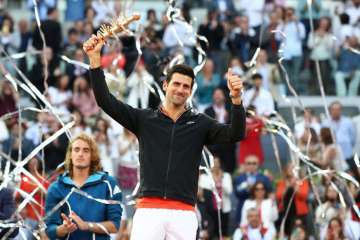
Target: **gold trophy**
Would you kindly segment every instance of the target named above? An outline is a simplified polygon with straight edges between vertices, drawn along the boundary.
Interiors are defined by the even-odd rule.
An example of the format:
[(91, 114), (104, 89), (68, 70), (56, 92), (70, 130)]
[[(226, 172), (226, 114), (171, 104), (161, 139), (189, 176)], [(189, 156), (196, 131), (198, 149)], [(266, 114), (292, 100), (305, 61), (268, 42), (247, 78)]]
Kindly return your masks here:
[(118, 33), (125, 31), (127, 27), (131, 22), (139, 20), (141, 16), (139, 16), (141, 15), (136, 13), (131, 16), (131, 17), (124, 20), (118, 20), (120, 19), (115, 20), (109, 25), (107, 25), (103, 24), (97, 32), (96, 37), (93, 44), (89, 46), (85, 47), (86, 51), (89, 51), (93, 49), (99, 41), (103, 41), (105, 42), (109, 37), (114, 36)]

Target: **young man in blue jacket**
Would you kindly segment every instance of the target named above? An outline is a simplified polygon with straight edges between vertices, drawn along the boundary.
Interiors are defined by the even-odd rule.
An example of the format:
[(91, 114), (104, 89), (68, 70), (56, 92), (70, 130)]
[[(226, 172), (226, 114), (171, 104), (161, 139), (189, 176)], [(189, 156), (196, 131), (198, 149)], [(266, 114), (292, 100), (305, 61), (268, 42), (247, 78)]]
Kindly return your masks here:
[[(85, 134), (81, 134), (73, 139), (69, 145), (67, 150), (65, 162), (66, 172), (57, 179), (49, 188), (45, 206), (47, 217), (45, 221), (47, 227), (46, 232), (50, 239), (64, 239), (66, 238), (75, 240), (86, 239), (98, 239), (96, 240), (110, 239), (109, 233), (116, 233), (119, 228), (121, 218), (122, 210), (120, 203), (122, 197), (121, 192), (114, 178), (110, 177), (107, 173), (101, 171), (100, 159), (98, 149), (94, 140)], [(67, 203), (55, 211), (52, 210), (66, 197), (68, 197)], [(72, 193), (68, 196), (73, 188), (80, 190)]]
[[(201, 155), (204, 145), (235, 142), (243, 139), (245, 132), (245, 113), (240, 94), (242, 90), (242, 81), (229, 70), (228, 75), (228, 86), (232, 101), (231, 124), (221, 124), (204, 114), (198, 113), (187, 107), (186, 101), (191, 94), (195, 76), (193, 70), (185, 65), (175, 65), (169, 70), (163, 85), (165, 93), (165, 100), (157, 110), (147, 109), (136, 109), (118, 100), (110, 93), (105, 81), (104, 74), (100, 67), (101, 49), (104, 43), (103, 41), (95, 41), (95, 35), (83, 44), (90, 61), (90, 74), (92, 86), (98, 105), (111, 117), (136, 135), (139, 141), (140, 187), (138, 194), (137, 209), (134, 216), (131, 236), (132, 240), (182, 239), (186, 240), (195, 239), (198, 225), (194, 208), (196, 200), (197, 188)], [(93, 50), (88, 50), (90, 46), (94, 46)]]

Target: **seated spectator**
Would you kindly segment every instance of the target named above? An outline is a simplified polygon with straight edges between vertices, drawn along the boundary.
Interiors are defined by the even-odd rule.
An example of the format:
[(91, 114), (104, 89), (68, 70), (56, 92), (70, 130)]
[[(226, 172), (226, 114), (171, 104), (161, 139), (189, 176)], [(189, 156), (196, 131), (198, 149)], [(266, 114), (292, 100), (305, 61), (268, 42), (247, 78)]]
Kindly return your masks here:
[(263, 88), (263, 82), (262, 75), (258, 74), (254, 74), (252, 77), (253, 83), (253, 87), (245, 92), (243, 98), (243, 103), (245, 107), (254, 106), (256, 110), (256, 114), (260, 116), (267, 116), (274, 112), (274, 110), (275, 110), (273, 97), (269, 91)]
[(17, 107), (18, 98), (18, 94), (17, 93), (10, 82), (6, 80), (1, 80), (0, 83), (0, 117), (7, 113), (10, 113), (16, 111)]
[(242, 217), (241, 213), (244, 203), (250, 196), (250, 189), (255, 183), (259, 181), (263, 182), (268, 192), (272, 192), (272, 184), (269, 178), (261, 173), (258, 169), (259, 165), (259, 158), (254, 155), (250, 155), (245, 159), (245, 163), (241, 167), (245, 168), (243, 173), (242, 173), (234, 179), (234, 187), (235, 195), (238, 199), (236, 210), (236, 224), (239, 225)]
[(268, 228), (262, 225), (260, 215), (258, 210), (254, 208), (250, 208), (247, 212), (247, 219), (248, 225), (244, 226), (241, 226), (236, 229), (233, 236), (233, 240), (240, 240), (244, 239), (253, 240), (272, 240), (276, 236), (276, 232), (275, 228), (271, 226), (269, 227)]
[[(72, 90), (73, 88), (74, 82), (77, 77), (82, 77), (87, 78), (87, 69), (81, 66), (73, 64), (67, 64), (65, 70), (67, 76), (68, 74), (69, 80), (68, 89)], [(83, 50), (80, 48), (79, 48), (75, 50), (74, 55), (74, 60), (82, 63), (86, 63)]]
[(242, 217), (241, 221), (240, 226), (247, 226), (248, 222), (246, 216), (248, 210), (253, 208), (257, 210), (260, 214), (260, 220), (263, 226), (267, 228), (271, 227), (272, 228), (276, 228), (274, 223), (278, 218), (278, 211), (276, 203), (269, 195), (270, 194), (263, 183), (260, 181), (254, 184), (251, 189), (251, 198), (246, 200), (243, 206), (242, 211)]
[(57, 114), (59, 114), (66, 118), (69, 113), (69, 108), (71, 101), (72, 97), (72, 93), (68, 88), (69, 82), (69, 78), (67, 75), (63, 74), (58, 77), (56, 87), (54, 86), (50, 86), (48, 90), (48, 92), (49, 102), (53, 105), (56, 110)]
[[(309, 209), (307, 201), (309, 194), (310, 190), (310, 186), (308, 180), (298, 180), (295, 176), (293, 171), (295, 166), (291, 162), (284, 168), (284, 178), (279, 181), (276, 188), (276, 196), (279, 212), (279, 221), (276, 223), (278, 228), (284, 219), (285, 215), (287, 215), (285, 222), (285, 228), (284, 234), (289, 237), (294, 228), (296, 222), (299, 222), (304, 225), (307, 226), (306, 220)], [(294, 193), (295, 193), (293, 200), (291, 200)]]
[[(215, 225), (214, 224), (215, 233), (219, 232), (217, 212), (217, 208), (221, 208), (221, 228), (223, 236), (221, 237), (229, 237), (229, 225), (231, 206), (231, 202), (230, 197), (232, 193), (233, 189), (231, 177), (229, 173), (225, 172), (221, 169), (220, 160), (216, 155), (214, 158), (214, 165), (211, 170), (212, 176), (205, 174), (201, 174), (199, 180), (199, 187), (212, 191), (216, 191), (219, 196), (221, 200), (221, 206), (218, 206), (219, 202), (215, 193), (212, 197), (214, 206), (213, 211), (209, 214), (213, 217)], [(215, 185), (213, 184), (215, 180)]]
[(259, 116), (255, 114), (255, 107), (249, 105), (246, 112), (246, 137), (239, 143), (238, 162), (240, 165), (244, 164), (245, 160), (249, 155), (254, 155), (258, 157), (260, 167), (264, 161), (263, 151), (261, 141), (261, 136), (263, 132), (264, 125), (263, 120)]
[[(5, 187), (0, 190), (0, 220), (2, 221), (7, 220), (11, 220), (11, 218), (16, 209), (16, 205), (12, 190), (9, 188)], [(0, 237), (1, 239), (5, 236), (9, 237), (6, 239), (12, 239), (17, 236), (19, 230), (16, 226), (16, 228), (0, 228)], [(16, 222), (16, 219), (12, 219), (15, 220), (12, 222)]]
[(339, 196), (336, 190), (330, 185), (328, 185), (326, 189), (325, 196), (325, 202), (319, 205), (316, 209), (315, 215), (316, 213), (315, 220), (316, 223), (319, 227), (319, 231), (321, 237), (325, 238), (326, 233), (330, 220), (337, 216), (344, 217), (346, 209), (344, 209), (340, 203), (339, 198)]
[(80, 38), (80, 33), (74, 28), (70, 28), (68, 31), (66, 41), (63, 47), (63, 54), (68, 57), (72, 59), (74, 56), (76, 49), (80, 48), (81, 47)]
[[(298, 142), (299, 147), (303, 154), (305, 154), (309, 157), (311, 161), (319, 166), (322, 166), (322, 154), (320, 141), (318, 136), (313, 128), (306, 128), (302, 136), (299, 140), (299, 144)], [(310, 137), (310, 141), (309, 143), (309, 139)]]
[(344, 227), (343, 222), (340, 217), (333, 217), (329, 222), (329, 223), (325, 237), (322, 237), (321, 240), (344, 240), (348, 239), (345, 237), (344, 231)]
[[(338, 56), (338, 68), (335, 75), (336, 91), (337, 96), (357, 96), (359, 90), (360, 80), (360, 55), (353, 51), (352, 49), (356, 49), (360, 46), (358, 40), (356, 36), (351, 36), (346, 38), (344, 45), (340, 49)], [(350, 81), (348, 88), (345, 79), (349, 77)]]
[(294, 128), (295, 132), (295, 138), (299, 140), (303, 136), (306, 129), (308, 128), (312, 128), (314, 129), (316, 134), (319, 135), (321, 126), (319, 118), (315, 115), (314, 110), (310, 108), (305, 108), (303, 112), (303, 117), (297, 121)]
[(215, 219), (217, 219), (213, 217), (213, 212), (217, 209), (214, 209), (213, 198), (213, 193), (209, 190), (198, 187), (196, 208), (199, 224), (199, 234), (198, 232), (199, 239), (206, 240), (208, 240), (214, 237), (219, 235), (218, 232), (215, 232)]
[[(23, 216), (26, 224), (29, 228), (23, 229), (27, 239), (33, 239), (33, 231), (39, 230), (39, 222), (44, 215), (45, 199), (46, 192), (49, 185), (49, 182), (40, 174), (39, 161), (37, 157), (33, 157), (24, 168), (41, 184), (41, 186), (35, 181), (24, 174), (21, 174), (21, 179), (19, 188), (24, 192), (28, 194), (33, 194), (33, 201), (30, 201), (25, 207), (25, 216)], [(16, 197), (19, 203), (29, 195), (23, 195), (21, 192), (17, 192)]]
[(79, 135), (81, 133), (85, 133), (89, 135), (92, 133), (91, 128), (86, 124), (84, 116), (82, 115), (80, 111), (75, 109), (72, 113), (74, 115), (75, 123), (75, 124), (71, 130), (72, 135), (75, 136)]
[(290, 237), (289, 240), (309, 240), (307, 229), (303, 226), (299, 225), (301, 226), (296, 226), (292, 232)]
[(74, 87), (72, 101), (73, 106), (77, 108), (85, 118), (91, 117), (98, 114), (99, 112), (99, 108), (97, 105), (95, 98), (91, 89), (87, 81), (82, 77), (77, 77), (74, 83)]
[(196, 82), (198, 87), (196, 93), (195, 93), (197, 97), (199, 106), (198, 105), (199, 111), (203, 112), (212, 102), (212, 96), (214, 91), (220, 84), (221, 80), (219, 74), (215, 73), (215, 70), (214, 63), (211, 59), (207, 59), (207, 60), (201, 72), (198, 74)]

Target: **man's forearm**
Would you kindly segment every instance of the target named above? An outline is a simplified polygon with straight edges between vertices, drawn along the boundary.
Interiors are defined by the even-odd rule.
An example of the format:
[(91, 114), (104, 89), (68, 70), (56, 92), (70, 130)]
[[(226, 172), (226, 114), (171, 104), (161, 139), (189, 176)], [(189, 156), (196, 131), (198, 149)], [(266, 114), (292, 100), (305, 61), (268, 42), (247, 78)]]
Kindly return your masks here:
[(101, 66), (101, 58), (100, 54), (98, 56), (94, 56), (90, 57), (89, 56), (90, 68), (93, 69), (97, 68)]
[[(117, 233), (118, 230), (112, 221), (105, 221), (103, 222), (96, 223), (92, 222), (88, 222), (89, 230), (91, 232), (102, 234), (111, 233)], [(98, 225), (100, 224), (104, 227), (104, 228), (103, 228)], [(106, 231), (104, 231), (104, 230), (105, 227)]]

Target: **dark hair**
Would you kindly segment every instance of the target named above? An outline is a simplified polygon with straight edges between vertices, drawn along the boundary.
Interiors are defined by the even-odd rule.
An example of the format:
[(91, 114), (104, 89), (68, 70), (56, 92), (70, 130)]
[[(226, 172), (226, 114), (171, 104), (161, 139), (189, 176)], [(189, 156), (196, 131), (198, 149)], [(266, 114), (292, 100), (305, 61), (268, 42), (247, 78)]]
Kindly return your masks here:
[(169, 69), (166, 78), (166, 82), (169, 84), (172, 78), (173, 74), (177, 73), (185, 75), (191, 78), (192, 80), (191, 87), (193, 86), (194, 82), (195, 76), (194, 72), (192, 68), (184, 64), (179, 64), (175, 65)]
[(314, 128), (310, 127), (309, 129), (311, 136), (311, 143), (315, 144), (319, 142), (318, 136)]
[(347, 24), (351, 23), (350, 22), (350, 18), (348, 14), (344, 13), (342, 13), (341, 15), (340, 13), (339, 19), (340, 17), (340, 21), (342, 25)]
[(47, 14), (48, 16), (52, 14), (54, 13), (52, 12), (55, 12), (57, 10), (56, 7), (50, 7), (49, 9), (48, 7)]
[(325, 128), (321, 128), (320, 133), (320, 137), (322, 142), (326, 145), (332, 144), (334, 142), (333, 139), (332, 134), (330, 128), (324, 127)]
[(252, 80), (261, 79), (262, 81), (263, 78), (261, 74), (257, 73), (256, 73), (252, 75)]
[(265, 191), (264, 199), (268, 198), (268, 194), (269, 194), (268, 190), (265, 185), (264, 182), (260, 181), (256, 181), (254, 185), (250, 188), (250, 195), (252, 199), (255, 199), (255, 194), (256, 188), (260, 183), (264, 188), (264, 193)]
[(153, 14), (156, 16), (156, 11), (152, 8), (151, 8), (147, 10), (147, 15), (146, 19), (149, 20), (150, 19), (150, 15)]
[(78, 34), (78, 31), (74, 28), (73, 27), (68, 30), (68, 35)]

